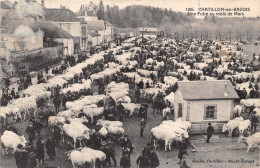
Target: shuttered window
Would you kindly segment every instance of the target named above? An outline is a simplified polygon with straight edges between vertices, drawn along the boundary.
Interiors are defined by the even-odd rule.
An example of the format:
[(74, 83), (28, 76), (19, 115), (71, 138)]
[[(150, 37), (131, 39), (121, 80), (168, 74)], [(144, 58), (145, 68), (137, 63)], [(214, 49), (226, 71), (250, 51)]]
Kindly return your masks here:
[(204, 108), (204, 120), (217, 119), (217, 105), (213, 104), (215, 105), (205, 105)]

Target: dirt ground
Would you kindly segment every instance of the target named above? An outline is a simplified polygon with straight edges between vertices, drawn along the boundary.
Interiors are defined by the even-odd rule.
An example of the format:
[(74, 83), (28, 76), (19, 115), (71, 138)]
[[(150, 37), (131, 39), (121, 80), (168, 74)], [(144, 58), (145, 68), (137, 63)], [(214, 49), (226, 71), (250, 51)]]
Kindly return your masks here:
[[(237, 138), (229, 138), (224, 134), (219, 134), (214, 136), (209, 144), (205, 143), (205, 137), (202, 135), (191, 135), (190, 140), (195, 146), (198, 152), (192, 152), (193, 147), (189, 146), (188, 149), (188, 156), (186, 156), (187, 161), (188, 165), (194, 168), (210, 168), (208, 167), (217, 168), (227, 167), (234, 168), (254, 168), (259, 167), (259, 149), (256, 148), (251, 152), (247, 154), (246, 151), (247, 148), (245, 144), (237, 144)], [(139, 123), (139, 119), (135, 116), (128, 118), (124, 118), (124, 124), (125, 134), (127, 134), (132, 141), (135, 146), (134, 152), (131, 156), (131, 161), (132, 167), (137, 167), (136, 162), (137, 157), (140, 155), (142, 150), (150, 140), (150, 130), (154, 127), (158, 125), (162, 122), (162, 116), (159, 114), (152, 114), (152, 110), (150, 107), (148, 113), (148, 122), (144, 134), (144, 138), (140, 138), (139, 134), (140, 132)], [(167, 152), (162, 149), (156, 149), (160, 162), (160, 168), (172, 168), (179, 167), (178, 163), (178, 149), (175, 148), (171, 151), (167, 151)], [(66, 161), (66, 156), (64, 155), (64, 151), (57, 149), (57, 158), (53, 161), (49, 161), (47, 154), (45, 155), (48, 166), (59, 166), (63, 168), (72, 168), (71, 161)], [(15, 160), (12, 155), (8, 155), (4, 156), (1, 153), (0, 158), (0, 168), (15, 168)], [(18, 123), (14, 125), (18, 130), (19, 133), (26, 135), (25, 130), (29, 122), (27, 121), (23, 123)], [(117, 144), (116, 153), (116, 159), (119, 165), (121, 153), (122, 155), (121, 149)], [(43, 136), (46, 141), (47, 135), (47, 130), (45, 127), (43, 131)]]

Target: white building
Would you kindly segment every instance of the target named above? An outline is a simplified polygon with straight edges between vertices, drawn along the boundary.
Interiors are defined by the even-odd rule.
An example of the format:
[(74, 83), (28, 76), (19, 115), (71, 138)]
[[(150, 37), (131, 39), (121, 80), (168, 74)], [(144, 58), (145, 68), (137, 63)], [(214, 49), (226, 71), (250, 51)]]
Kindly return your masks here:
[(137, 30), (139, 30), (139, 33), (145, 37), (149, 37), (156, 38), (156, 37), (158, 33), (158, 28), (146, 27), (141, 27)]
[(53, 23), (60, 28), (70, 34), (73, 38), (74, 47), (73, 49), (73, 53), (76, 53), (80, 51), (81, 50), (85, 50), (87, 47), (87, 42), (86, 23), (81, 21), (72, 11), (68, 9), (63, 8), (61, 9), (45, 9), (45, 20)]
[(113, 26), (108, 22), (107, 21), (99, 20), (89, 20), (87, 23), (87, 29), (88, 33), (91, 32), (97, 32), (101, 37), (101, 41), (98, 42), (98, 45), (101, 44), (107, 43), (113, 40), (114, 32)]
[(185, 120), (192, 122), (214, 122), (219, 121), (217, 122), (229, 121), (233, 116), (232, 112), (234, 99), (239, 98), (235, 90), (230, 81), (222, 80), (216, 81), (178, 81), (175, 88), (175, 101), (174, 105), (175, 109), (175, 118), (181, 117)]

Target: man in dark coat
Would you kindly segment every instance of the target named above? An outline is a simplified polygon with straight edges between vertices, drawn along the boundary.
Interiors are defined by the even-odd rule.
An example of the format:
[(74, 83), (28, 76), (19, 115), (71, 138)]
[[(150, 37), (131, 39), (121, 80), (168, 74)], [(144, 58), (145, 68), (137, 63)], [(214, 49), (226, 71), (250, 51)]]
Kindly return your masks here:
[(60, 96), (55, 96), (55, 97), (53, 101), (55, 108), (55, 113), (57, 114), (59, 111), (59, 109), (61, 101), (59, 97)]
[(45, 165), (44, 158), (45, 157), (44, 154), (44, 140), (43, 142), (42, 137), (39, 137), (36, 143), (36, 158), (41, 165)]
[(150, 166), (150, 160), (145, 154), (143, 150), (141, 157), (140, 155), (136, 161), (136, 163), (139, 167), (140, 168), (149, 168)]
[(124, 139), (123, 137), (120, 141), (120, 145), (123, 149), (128, 148), (130, 149), (130, 153), (132, 153), (133, 148), (131, 140), (129, 139), (127, 135), (124, 135)]
[(159, 166), (160, 164), (158, 156), (154, 150), (154, 147), (150, 147), (149, 150), (150, 148), (150, 152), (149, 156), (151, 163), (150, 164), (150, 168), (155, 168)]
[(36, 130), (34, 125), (33, 122), (29, 122), (29, 126), (27, 127), (26, 132), (27, 133), (29, 138), (29, 142), (32, 143), (33, 139), (34, 141)]
[(53, 159), (56, 154), (55, 150), (56, 144), (54, 138), (51, 136), (47, 139), (45, 147), (50, 160), (54, 160)]
[(111, 165), (110, 160), (111, 157), (114, 163), (114, 167), (117, 167), (117, 163), (115, 157), (115, 146), (114, 142), (111, 141), (109, 137), (106, 142), (105, 142), (108, 147), (108, 154), (107, 152), (108, 155), (107, 156), (106, 163), (110, 163), (108, 164)]
[(179, 165), (181, 162), (181, 160), (184, 154), (187, 154), (187, 142), (186, 144), (185, 140), (183, 140), (181, 146), (179, 150), (178, 157), (180, 160), (178, 163)]
[(136, 103), (139, 103), (140, 98), (140, 94), (141, 94), (139, 89), (138, 89), (135, 91), (135, 95)]
[(28, 166), (27, 162), (28, 156), (28, 151), (25, 150), (21, 144), (20, 144), (16, 147), (18, 147), (16, 153), (15, 151), (14, 157), (16, 161), (16, 164), (17, 168), (27, 168)]
[(207, 138), (206, 142), (209, 143), (210, 138), (211, 138), (214, 131), (214, 127), (211, 126), (211, 123), (208, 123), (209, 127), (208, 125), (207, 132)]
[(122, 155), (120, 162), (120, 166), (123, 168), (130, 168), (131, 167), (130, 154), (128, 153), (123, 153), (123, 157)]
[(40, 133), (43, 127), (43, 124), (39, 121), (41, 120), (37, 119), (36, 120), (34, 124), (35, 129), (38, 135), (40, 135)]
[(251, 121), (251, 130), (255, 129), (253, 130), (256, 131), (256, 128), (259, 121), (258, 119), (258, 115), (255, 113), (257, 112), (253, 112), (250, 119)]
[(139, 89), (143, 89), (144, 88), (144, 84), (143, 79), (139, 82), (138, 87), (139, 85)]
[(140, 137), (143, 138), (143, 135), (144, 129), (146, 125), (146, 122), (143, 117), (140, 122)]
[(117, 105), (117, 109), (119, 116), (119, 120), (122, 121), (123, 121), (124, 111), (124, 107), (120, 101), (118, 107)]

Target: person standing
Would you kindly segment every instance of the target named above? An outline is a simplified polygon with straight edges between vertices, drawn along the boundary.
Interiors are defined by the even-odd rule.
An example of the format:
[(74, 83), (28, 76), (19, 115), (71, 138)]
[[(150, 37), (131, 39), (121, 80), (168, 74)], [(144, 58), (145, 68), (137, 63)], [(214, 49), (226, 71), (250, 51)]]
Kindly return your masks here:
[(32, 143), (35, 138), (36, 129), (35, 128), (33, 122), (29, 121), (29, 125), (26, 130), (26, 134), (27, 133), (29, 138), (29, 142)]
[(144, 87), (144, 83), (142, 78), (138, 85), (139, 87), (139, 89), (143, 89)]
[(254, 128), (254, 131), (256, 131), (256, 128), (259, 121), (258, 118), (258, 114), (257, 116), (256, 112), (253, 112), (252, 116), (251, 114), (251, 120), (250, 118), (251, 124), (251, 132)]
[(123, 155), (120, 160), (120, 166), (123, 168), (130, 168), (131, 167), (130, 154), (131, 153), (125, 152), (124, 151)]
[(149, 168), (150, 166), (150, 161), (148, 157), (146, 156), (144, 151), (142, 151), (142, 155), (138, 157), (138, 160), (137, 158), (136, 163), (139, 167), (140, 168)]
[(17, 149), (14, 155), (15, 161), (16, 159), (16, 164), (17, 168), (27, 168), (28, 166), (28, 161), (27, 163), (28, 157), (28, 151), (25, 150), (21, 144), (20, 143), (17, 147)]
[(117, 105), (117, 110), (119, 114), (119, 120), (122, 121), (123, 121), (124, 111), (124, 107), (120, 101), (118, 107)]
[(154, 150), (154, 147), (151, 147), (149, 148), (150, 152), (149, 156), (151, 163), (150, 164), (150, 168), (155, 168), (159, 166), (160, 164), (158, 157), (158, 156)]
[(55, 150), (56, 144), (54, 139), (53, 136), (50, 136), (47, 140), (45, 145), (46, 151), (48, 155), (50, 160), (54, 160), (53, 159), (56, 154)]
[(143, 138), (143, 135), (144, 129), (146, 125), (146, 122), (143, 117), (140, 122), (140, 138)]
[(120, 145), (123, 149), (123, 150), (127, 148), (131, 149), (130, 150), (130, 152), (131, 154), (133, 150), (133, 146), (131, 141), (126, 134), (125, 136), (124, 134), (124, 139), (123, 137), (120, 141)]
[(59, 108), (61, 103), (61, 101), (58, 95), (54, 97), (56, 98), (53, 99), (53, 101), (55, 108), (55, 113), (57, 114), (59, 112)]
[(36, 159), (37, 159), (39, 164), (42, 165), (46, 165), (44, 161), (44, 156), (45, 158), (44, 153), (44, 140), (43, 142), (42, 137), (39, 137), (36, 143)]
[(209, 141), (212, 136), (214, 131), (214, 127), (210, 125), (212, 124), (210, 123), (208, 123), (207, 134), (207, 138), (206, 142), (209, 143)]
[(110, 162), (110, 159), (111, 157), (114, 163), (114, 167), (117, 167), (117, 163), (115, 157), (115, 146), (114, 142), (111, 141), (109, 137), (107, 140), (107, 146), (109, 147), (108, 150), (108, 154), (106, 163), (109, 163), (109, 165), (111, 165)]
[(179, 150), (178, 157), (180, 160), (178, 163), (179, 165), (181, 162), (181, 160), (184, 154), (187, 154), (187, 145), (185, 141), (183, 139), (181, 146)]

